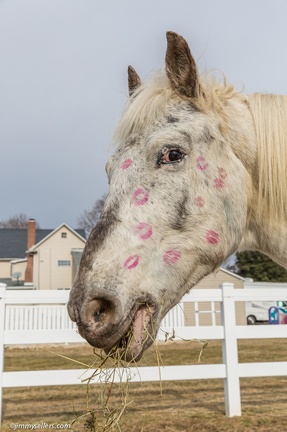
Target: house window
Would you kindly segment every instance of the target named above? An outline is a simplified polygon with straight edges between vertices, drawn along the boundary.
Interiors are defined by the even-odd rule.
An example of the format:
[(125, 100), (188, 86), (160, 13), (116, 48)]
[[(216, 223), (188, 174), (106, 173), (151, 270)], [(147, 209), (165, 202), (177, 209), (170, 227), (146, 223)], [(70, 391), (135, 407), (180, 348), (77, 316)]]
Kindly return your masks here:
[(71, 264), (70, 260), (58, 260), (58, 266), (70, 266)]
[(61, 234), (61, 238), (67, 238), (67, 233), (66, 232), (62, 232)]

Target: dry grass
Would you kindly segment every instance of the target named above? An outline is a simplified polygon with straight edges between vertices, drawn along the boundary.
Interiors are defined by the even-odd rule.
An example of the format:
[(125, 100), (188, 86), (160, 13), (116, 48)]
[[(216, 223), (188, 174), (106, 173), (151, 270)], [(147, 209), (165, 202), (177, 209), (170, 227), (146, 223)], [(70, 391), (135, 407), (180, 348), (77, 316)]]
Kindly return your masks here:
[[(120, 431), (125, 432), (182, 432), (204, 431), (219, 432), (231, 431), (238, 432), (264, 432), (276, 430), (286, 431), (287, 395), (286, 397), (287, 377), (241, 379), (242, 417), (229, 419), (225, 417), (223, 380), (205, 380), (162, 383), (162, 396), (159, 383), (130, 384), (128, 398), (123, 402), (127, 391), (115, 384), (108, 398), (108, 409), (107, 416), (111, 415), (113, 409), (118, 410)], [(70, 423), (78, 416), (82, 416), (74, 425), (75, 431), (87, 431), (88, 425), (87, 420), (97, 416), (102, 413), (102, 401), (98, 399), (101, 393), (106, 401), (107, 394), (94, 385), (90, 386), (89, 400), (90, 418), (87, 415), (87, 385), (63, 386), (4, 389), (4, 420), (3, 431), (11, 430), (9, 426), (12, 423)], [(5, 370), (67, 369), (80, 367), (71, 361), (43, 350), (31, 348), (18, 349), (6, 348), (5, 353)], [(239, 341), (239, 358), (241, 362), (286, 360), (287, 354), (286, 340)], [(162, 345), (160, 349), (162, 360), (165, 365), (176, 364), (196, 364), (201, 348), (200, 344), (193, 342), (186, 343), (174, 342)], [(66, 357), (72, 358), (90, 365), (95, 359), (92, 348), (87, 345), (69, 346), (48, 347), (53, 351)], [(221, 342), (210, 342), (202, 354), (201, 363), (221, 363)], [(142, 365), (157, 364), (156, 354), (149, 350), (141, 361)], [(125, 412), (120, 412), (125, 405)]]

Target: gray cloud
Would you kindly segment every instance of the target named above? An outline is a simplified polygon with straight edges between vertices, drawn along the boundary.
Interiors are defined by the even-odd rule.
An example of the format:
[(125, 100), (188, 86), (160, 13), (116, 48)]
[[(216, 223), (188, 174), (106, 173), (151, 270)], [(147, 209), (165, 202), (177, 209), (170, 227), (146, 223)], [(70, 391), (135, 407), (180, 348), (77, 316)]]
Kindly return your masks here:
[(188, 41), (201, 70), (216, 68), (224, 72), (229, 81), (248, 92), (259, 91), (284, 93), (286, 87), (287, 63), (285, 54), (287, 3), (282, 0), (229, 0), (156, 0), (146, 0), (140, 3), (133, 0), (15, 0), (0, 2), (0, 145), (1, 151), (0, 220), (21, 211), (37, 219), (42, 227), (53, 228), (65, 222), (75, 227), (78, 215), (108, 190), (104, 168), (108, 155), (107, 148), (127, 96), (126, 67), (131, 63), (143, 77), (163, 64), (165, 51), (165, 32), (170, 29), (181, 33)]

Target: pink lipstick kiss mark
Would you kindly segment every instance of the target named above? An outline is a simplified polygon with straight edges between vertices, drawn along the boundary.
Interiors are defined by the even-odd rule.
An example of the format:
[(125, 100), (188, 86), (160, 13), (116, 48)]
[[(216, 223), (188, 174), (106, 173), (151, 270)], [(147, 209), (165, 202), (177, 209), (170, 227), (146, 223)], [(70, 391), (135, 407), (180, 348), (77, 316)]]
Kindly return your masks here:
[(215, 187), (217, 189), (223, 189), (225, 186), (225, 184), (221, 178), (215, 178), (213, 182), (213, 187)]
[(135, 205), (138, 206), (146, 204), (147, 201), (149, 196), (147, 191), (141, 188), (138, 188), (133, 194), (132, 200)]
[(170, 250), (166, 252), (165, 252), (163, 256), (163, 258), (164, 262), (168, 265), (171, 265), (175, 263), (180, 259), (181, 255), (181, 254), (179, 251), (175, 250)]
[(207, 169), (208, 168), (208, 164), (204, 156), (200, 155), (202, 156), (198, 156), (196, 160), (196, 165), (199, 170), (203, 170), (202, 171)]
[(153, 232), (151, 225), (150, 225), (146, 223), (142, 222), (143, 223), (139, 223), (135, 228), (135, 230), (140, 239), (145, 240), (151, 237)]
[(223, 179), (225, 179), (227, 177), (227, 173), (225, 169), (220, 167), (218, 169), (219, 176)]
[(206, 234), (206, 236), (205, 237), (208, 242), (209, 243), (213, 245), (218, 244), (220, 240), (219, 235), (218, 233), (212, 230), (209, 230)]
[(123, 170), (124, 170), (128, 168), (132, 165), (133, 161), (130, 159), (125, 160), (122, 164), (121, 167)]
[(139, 263), (139, 256), (135, 255), (131, 256), (124, 262), (124, 268), (129, 269), (127, 270), (133, 269), (137, 267)]
[(194, 201), (194, 204), (198, 207), (203, 207), (205, 203), (203, 198), (199, 196), (200, 197), (196, 197)]

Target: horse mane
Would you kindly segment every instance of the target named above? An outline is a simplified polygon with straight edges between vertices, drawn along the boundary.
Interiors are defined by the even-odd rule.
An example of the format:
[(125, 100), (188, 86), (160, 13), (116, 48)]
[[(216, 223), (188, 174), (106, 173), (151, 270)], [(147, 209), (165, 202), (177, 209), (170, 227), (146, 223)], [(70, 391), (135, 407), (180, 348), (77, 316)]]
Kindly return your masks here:
[[(132, 141), (133, 136), (143, 133), (147, 125), (151, 125), (163, 119), (167, 107), (172, 105), (175, 100), (182, 102), (182, 99), (176, 95), (164, 70), (160, 70), (138, 88), (129, 99), (124, 110), (122, 117), (114, 134), (113, 138), (113, 142), (118, 149), (123, 146), (128, 142)], [(208, 79), (201, 76), (200, 86), (201, 90), (200, 95), (196, 100), (192, 101), (200, 110), (208, 112), (211, 107), (227, 119), (227, 111), (224, 101), (240, 94), (234, 90), (234, 87), (227, 84), (225, 78), (220, 82), (214, 77)]]
[(113, 137), (113, 142), (117, 147), (121, 147), (125, 145), (127, 141), (131, 141), (135, 134), (141, 134), (145, 128), (147, 124), (150, 125), (156, 121), (163, 117), (163, 113), (168, 103), (172, 99), (173, 92), (169, 84), (166, 74), (160, 72), (155, 75), (149, 80), (141, 85), (128, 100), (121, 118)]
[(258, 161), (258, 198), (257, 209), (258, 215), (275, 223), (283, 222), (286, 217), (287, 211), (287, 178), (286, 174), (287, 162), (287, 134), (286, 130), (287, 114), (287, 96), (268, 94), (261, 94), (257, 93), (249, 96), (248, 101), (249, 108), (254, 120), (255, 131), (257, 143)]

